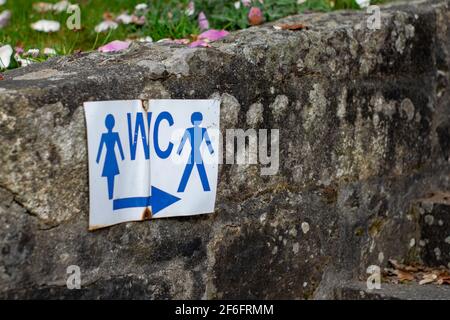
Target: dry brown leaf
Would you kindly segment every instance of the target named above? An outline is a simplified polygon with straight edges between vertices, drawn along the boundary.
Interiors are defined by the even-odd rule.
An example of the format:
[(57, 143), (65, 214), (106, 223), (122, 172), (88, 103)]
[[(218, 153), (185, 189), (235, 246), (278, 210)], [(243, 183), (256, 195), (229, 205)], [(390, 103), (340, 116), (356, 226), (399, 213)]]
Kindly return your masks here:
[(413, 281), (415, 279), (413, 274), (400, 270), (396, 270), (395, 272), (399, 281), (401, 282), (408, 281)]
[(394, 268), (399, 269), (401, 265), (401, 264), (396, 261), (398, 260), (393, 259), (389, 259), (388, 261)]
[(406, 266), (405, 264), (404, 269), (405, 270), (409, 272), (417, 272), (421, 270), (420, 267), (412, 266)]
[(420, 268), (419, 266), (405, 265), (400, 263), (393, 259), (390, 259), (389, 262), (395, 269), (410, 272), (417, 272), (421, 269)]
[(444, 267), (436, 268), (428, 267), (421, 265), (416, 264), (410, 265), (401, 264), (396, 260), (392, 259), (388, 261), (392, 268), (385, 268), (383, 275), (386, 279), (392, 283), (397, 283), (407, 281), (418, 281), (420, 285), (429, 284), (436, 284), (441, 285), (446, 284), (450, 284), (450, 273), (448, 269)]
[(420, 281), (419, 282), (420, 285), (431, 283), (432, 283), (436, 280), (438, 276), (436, 274), (432, 273), (428, 274), (425, 274), (423, 275), (423, 279)]
[(419, 285), (423, 285), (432, 283), (435, 281), (432, 279), (424, 279), (420, 281), (419, 280)]
[(450, 276), (446, 275), (448, 276), (444, 276), (440, 275), (442, 276), (438, 276), (438, 280), (437, 278), (436, 283), (440, 285), (445, 284), (450, 284)]
[(308, 30), (309, 28), (309, 27), (301, 23), (295, 23), (291, 24), (285, 23), (287, 24), (282, 24), (276, 25), (277, 29), (286, 30), (296, 31), (299, 30), (304, 30), (302, 29)]
[(103, 13), (103, 19), (106, 20), (112, 20), (114, 19), (114, 15), (108, 11), (107, 11)]

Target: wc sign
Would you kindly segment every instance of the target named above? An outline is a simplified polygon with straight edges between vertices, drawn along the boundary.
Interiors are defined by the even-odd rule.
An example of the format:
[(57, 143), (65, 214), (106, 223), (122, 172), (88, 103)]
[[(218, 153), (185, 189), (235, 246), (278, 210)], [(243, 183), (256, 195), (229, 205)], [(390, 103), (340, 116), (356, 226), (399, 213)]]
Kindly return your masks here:
[(146, 111), (141, 100), (89, 102), (84, 103), (87, 127), (88, 143), (90, 204), (89, 229), (93, 230), (128, 221), (139, 221), (149, 219), (210, 213), (214, 211), (217, 185), (219, 144), (219, 100), (150, 100)]

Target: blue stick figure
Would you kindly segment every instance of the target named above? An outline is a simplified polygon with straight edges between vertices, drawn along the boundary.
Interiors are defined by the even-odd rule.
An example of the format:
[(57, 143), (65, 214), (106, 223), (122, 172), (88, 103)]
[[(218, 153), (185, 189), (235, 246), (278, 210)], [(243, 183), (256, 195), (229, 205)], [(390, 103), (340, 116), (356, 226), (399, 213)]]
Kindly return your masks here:
[(105, 160), (102, 173), (102, 177), (106, 177), (108, 185), (108, 194), (110, 201), (113, 197), (114, 183), (115, 174), (116, 175), (120, 174), (119, 170), (115, 152), (115, 146), (117, 142), (122, 161), (124, 160), (124, 155), (119, 135), (117, 132), (111, 132), (115, 125), (115, 120), (113, 115), (108, 114), (105, 119), (105, 126), (108, 130), (108, 132), (102, 134), (97, 157), (96, 162), (99, 163), (102, 152), (104, 145), (106, 148), (106, 153)]
[(191, 146), (191, 151), (189, 159), (185, 169), (177, 192), (184, 192), (195, 163), (197, 167), (203, 188), (204, 191), (210, 191), (210, 187), (208, 181), (206, 172), (200, 150), (201, 145), (204, 139), (212, 156), (214, 152), (212, 145), (206, 128), (199, 127), (203, 119), (202, 113), (198, 112), (194, 112), (191, 116), (191, 123), (195, 126), (186, 129), (177, 152), (180, 156), (185, 143), (189, 139)]

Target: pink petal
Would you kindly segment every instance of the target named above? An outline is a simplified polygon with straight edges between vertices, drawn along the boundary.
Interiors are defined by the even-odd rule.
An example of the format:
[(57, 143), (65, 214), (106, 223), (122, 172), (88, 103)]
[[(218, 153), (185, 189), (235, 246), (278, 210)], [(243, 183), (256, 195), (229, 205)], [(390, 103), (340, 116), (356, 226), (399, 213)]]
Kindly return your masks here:
[(133, 16), (129, 15), (125, 12), (116, 17), (116, 22), (125, 24), (129, 24), (132, 23), (133, 20)]
[(109, 52), (113, 52), (123, 50), (128, 48), (130, 44), (130, 42), (124, 41), (115, 40), (99, 48), (98, 49), (99, 52), (105, 52), (103, 53)]
[(17, 54), (21, 54), (24, 53), (24, 49), (22, 47), (18, 46), (16, 48), (15, 46), (15, 51)]
[(206, 39), (210, 41), (214, 41), (219, 40), (225, 37), (230, 33), (225, 30), (218, 30), (212, 29), (202, 33), (198, 36), (198, 40), (202, 40)]
[(188, 16), (192, 16), (195, 12), (195, 3), (192, 1), (190, 1), (187, 8), (185, 12)]
[(11, 16), (11, 11), (7, 10), (0, 12), (0, 29), (7, 26), (9, 23)]
[(172, 42), (176, 44), (180, 44), (184, 45), (189, 44), (189, 39), (176, 39), (172, 41)]
[(190, 48), (203, 47), (210, 47), (210, 45), (208, 43), (203, 40), (199, 40), (192, 42), (189, 46)]
[(200, 12), (198, 18), (198, 22), (200, 30), (205, 30), (209, 29), (209, 23), (205, 14), (203, 13), (205, 12)]
[(132, 23), (136, 24), (137, 25), (143, 25), (146, 23), (146, 19), (145, 16), (139, 16), (133, 15), (132, 18)]

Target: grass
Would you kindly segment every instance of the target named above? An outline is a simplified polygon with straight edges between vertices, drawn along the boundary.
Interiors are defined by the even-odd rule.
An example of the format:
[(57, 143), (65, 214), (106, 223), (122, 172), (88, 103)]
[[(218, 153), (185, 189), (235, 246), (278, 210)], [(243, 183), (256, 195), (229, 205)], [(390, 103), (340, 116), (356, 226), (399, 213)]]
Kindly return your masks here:
[[(75, 50), (90, 50), (101, 45), (110, 39), (124, 39), (134, 31), (131, 26), (121, 26), (110, 34), (99, 34), (98, 40), (94, 29), (97, 24), (102, 21), (103, 12), (120, 12), (123, 10), (132, 10), (134, 6), (143, 1), (135, 0), (91, 0), (79, 1), (81, 12), (81, 20), (82, 30), (74, 32), (66, 27), (66, 21), (70, 15), (66, 13), (57, 14), (55, 13), (39, 13), (32, 9), (32, 4), (40, 1), (20, 0), (8, 0), (4, 8), (10, 10), (12, 14), (11, 23), (5, 28), (0, 30), (0, 42), (22, 47), (25, 49), (35, 48), (42, 49), (46, 47), (54, 48), (59, 54), (67, 54), (71, 53)], [(59, 32), (49, 34), (35, 31), (31, 29), (30, 24), (41, 19), (58, 20), (61, 24), (61, 28)], [(47, 1), (53, 3), (59, 2), (54, 0)]]
[[(189, 0), (85, 0), (71, 1), (79, 4), (81, 9), (81, 30), (77, 31), (69, 30), (66, 26), (66, 21), (71, 14), (64, 13), (39, 13), (33, 10), (32, 5), (37, 0), (7, 0), (6, 5), (0, 7), (0, 11), (8, 8), (13, 14), (9, 25), (0, 31), (0, 44), (9, 44), (14, 47), (21, 47), (27, 50), (31, 48), (43, 49), (47, 47), (54, 48), (58, 54), (69, 54), (77, 50), (86, 51), (93, 50), (110, 41), (149, 36), (155, 41), (165, 38), (171, 38), (175, 39), (186, 38), (199, 33), (197, 18), (199, 12), (204, 11), (208, 18), (211, 28), (233, 30), (245, 28), (249, 26), (247, 17), (249, 9), (243, 5), (237, 10), (234, 5), (237, 0), (194, 0), (196, 9), (194, 15), (188, 16), (185, 11)], [(264, 15), (265, 21), (271, 21), (289, 15), (311, 10), (329, 11), (335, 9), (349, 8), (358, 9), (355, 0), (334, 0), (335, 5), (331, 6), (331, 0), (309, 0), (301, 5), (297, 4), (297, 0), (264, 0), (262, 4), (256, 0), (252, 4), (261, 8)], [(97, 34), (94, 30), (95, 26), (103, 20), (104, 13), (108, 12), (117, 15), (124, 11), (132, 13), (136, 5), (144, 2), (149, 3), (149, 10), (146, 16), (147, 20), (145, 26), (122, 25), (110, 32)], [(48, 34), (32, 30), (30, 24), (41, 19), (57, 20), (62, 24), (59, 32)], [(52, 3), (58, 2), (58, 0), (46, 0)], [(376, 3), (381, 1), (371, 1)]]

